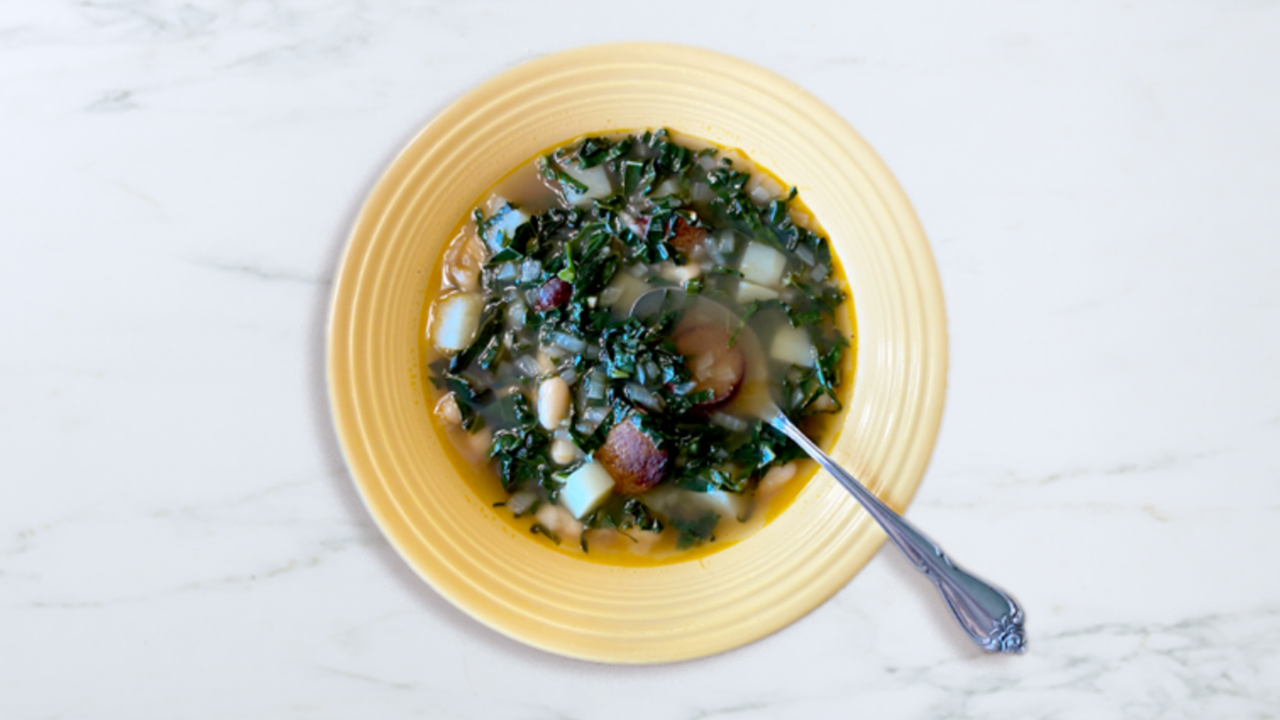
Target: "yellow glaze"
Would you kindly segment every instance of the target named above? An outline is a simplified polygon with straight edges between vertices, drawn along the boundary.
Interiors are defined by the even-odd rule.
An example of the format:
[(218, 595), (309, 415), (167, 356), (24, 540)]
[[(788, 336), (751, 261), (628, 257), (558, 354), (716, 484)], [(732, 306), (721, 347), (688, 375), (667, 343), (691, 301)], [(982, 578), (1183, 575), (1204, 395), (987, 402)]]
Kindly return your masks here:
[(844, 121), (813, 97), (775, 75), (737, 59), (700, 49), (658, 44), (616, 44), (566, 51), (514, 68), (468, 92), (427, 125), (399, 155), (373, 189), (352, 231), (335, 286), (329, 332), (329, 386), (335, 422), (348, 464), (371, 514), (406, 561), (443, 596), (487, 626), (518, 640), (558, 654), (606, 662), (649, 663), (701, 657), (742, 645), (784, 627), (817, 606), (851, 579), (883, 543), (883, 533), (826, 474), (814, 478), (787, 509), (760, 531), (711, 555), (656, 567), (621, 567), (581, 561), (524, 539), (459, 477), (430, 423), (419, 372), (420, 312), (435, 264), (458, 219), (501, 177), (537, 151), (587, 133), (662, 126), (745, 152), (751, 159), (795, 185), (833, 243), (857, 303), (857, 380), (845, 424), (836, 431), (832, 454), (895, 509), (903, 510), (920, 482), (935, 440), (945, 393), (947, 341), (941, 290), (927, 241), (904, 194), (874, 152)]

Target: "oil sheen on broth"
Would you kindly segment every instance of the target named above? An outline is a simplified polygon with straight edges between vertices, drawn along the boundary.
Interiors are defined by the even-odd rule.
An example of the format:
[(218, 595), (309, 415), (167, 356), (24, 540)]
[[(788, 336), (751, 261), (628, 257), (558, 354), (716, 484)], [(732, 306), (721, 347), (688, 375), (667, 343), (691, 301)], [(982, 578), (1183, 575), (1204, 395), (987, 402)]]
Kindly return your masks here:
[[(523, 164), (497, 185), (461, 223), (443, 255), (422, 311), (422, 360), (429, 378), (428, 402), (458, 471), (499, 515), (536, 540), (581, 557), (613, 564), (652, 564), (689, 559), (726, 546), (763, 525), (791, 502), (815, 469), (794, 444), (740, 408), (739, 390), (752, 373), (766, 380), (781, 409), (818, 441), (839, 423), (853, 381), (853, 315), (840, 265), (796, 192), (736, 151), (658, 130), (581, 138)], [(682, 289), (683, 298), (642, 319), (629, 316), (633, 302), (646, 291), (666, 287)], [(755, 343), (766, 367), (748, 367), (746, 343)]]

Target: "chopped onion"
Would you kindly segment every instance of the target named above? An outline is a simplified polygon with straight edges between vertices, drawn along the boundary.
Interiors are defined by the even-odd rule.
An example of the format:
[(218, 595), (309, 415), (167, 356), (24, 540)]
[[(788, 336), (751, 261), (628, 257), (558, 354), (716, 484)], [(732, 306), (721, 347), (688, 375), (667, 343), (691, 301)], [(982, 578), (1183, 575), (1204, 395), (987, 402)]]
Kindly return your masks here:
[(606, 417), (609, 412), (609, 408), (604, 406), (589, 407), (584, 413), (582, 417), (584, 422), (594, 426), (599, 424)]
[(575, 369), (571, 366), (559, 374), (560, 376), (565, 382), (572, 386), (578, 380), (578, 375)]
[(641, 382), (643, 383), (648, 381), (644, 378), (656, 379), (660, 377), (661, 371), (658, 365), (653, 360), (645, 360), (641, 365), (639, 369), (642, 369)]
[(726, 255), (733, 253), (736, 247), (736, 235), (732, 229), (726, 228), (716, 232), (713, 248)]
[(536, 358), (530, 355), (523, 355), (516, 360), (515, 364), (520, 371), (525, 377), (534, 378), (542, 375), (542, 367)]
[(506, 502), (506, 508), (512, 512), (514, 516), (520, 516), (528, 512), (533, 505), (537, 502), (538, 498), (537, 494), (530, 490), (521, 490), (511, 495), (511, 496)]
[(602, 400), (605, 396), (607, 381), (603, 372), (597, 368), (590, 373), (585, 380), (583, 391), (586, 397), (591, 400)]
[(542, 268), (541, 264), (538, 260), (531, 258), (527, 258), (522, 265), (521, 282), (527, 283), (532, 282), (540, 277), (542, 272)]
[(751, 198), (762, 205), (770, 202), (782, 194), (782, 187), (773, 179), (762, 173), (757, 173), (747, 182), (744, 188)]
[(563, 332), (555, 331), (548, 334), (548, 339), (557, 346), (571, 353), (580, 353), (588, 346), (583, 340)]
[(793, 391), (790, 402), (790, 406), (793, 408), (798, 408), (805, 397), (805, 393), (802, 389), (798, 388)]
[(582, 206), (590, 205), (592, 200), (603, 198), (613, 193), (613, 188), (604, 166), (596, 166), (586, 169), (579, 168), (576, 162), (569, 162), (562, 165), (563, 172), (586, 187), (585, 191), (581, 193), (568, 186), (564, 187), (566, 198), (575, 205)]
[(512, 262), (501, 263), (495, 277), (499, 280), (511, 280), (517, 277), (520, 270), (520, 264)]
[(774, 289), (762, 286), (744, 279), (739, 281), (736, 297), (736, 301), (741, 304), (746, 304), (758, 300), (771, 300), (779, 298), (779, 293)]
[(518, 331), (524, 327), (527, 319), (527, 309), (524, 303), (520, 300), (518, 296), (513, 296), (508, 302), (506, 308), (506, 318), (509, 329)]
[(667, 178), (655, 188), (650, 197), (657, 199), (673, 194), (679, 190), (679, 184), (672, 178)]
[(732, 432), (743, 432), (749, 427), (747, 422), (722, 412), (712, 412), (709, 417), (710, 422)]
[(803, 245), (798, 245), (794, 251), (797, 257), (807, 266), (813, 266), (815, 259), (812, 251), (807, 247)]
[(820, 282), (824, 280), (828, 277), (828, 271), (826, 267), (822, 265), (819, 265), (814, 267), (814, 268), (810, 275), (815, 282)]
[(753, 173), (755, 167), (754, 164), (741, 155), (735, 150), (731, 149), (720, 152), (720, 157), (731, 161), (731, 166), (733, 170), (746, 173)]
[(628, 397), (633, 401), (647, 408), (656, 412), (661, 412), (665, 406), (661, 399), (642, 385), (633, 382), (627, 384), (625, 390)]

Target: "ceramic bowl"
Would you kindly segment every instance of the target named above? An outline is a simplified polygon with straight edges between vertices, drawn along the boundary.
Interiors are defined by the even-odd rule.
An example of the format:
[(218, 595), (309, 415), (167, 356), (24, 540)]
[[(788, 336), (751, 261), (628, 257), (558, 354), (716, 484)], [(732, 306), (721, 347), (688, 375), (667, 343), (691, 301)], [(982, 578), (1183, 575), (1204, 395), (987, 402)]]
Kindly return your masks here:
[(854, 577), (881, 545), (885, 536), (856, 503), (825, 474), (815, 476), (789, 508), (751, 537), (697, 560), (652, 567), (620, 567), (582, 561), (522, 535), (476, 497), (447, 459), (429, 418), (419, 365), (419, 318), (429, 280), (452, 229), (496, 181), (538, 152), (586, 133), (664, 127), (742, 151), (797, 189), (828, 235), (848, 275), (859, 331), (854, 393), (845, 419), (832, 444), (832, 455), (896, 510), (903, 511), (921, 480), (936, 437), (946, 388), (947, 342), (941, 289), (926, 238), (904, 194), (880, 159), (847, 123), (811, 95), (768, 71), (734, 58), (701, 49), (657, 44), (616, 44), (560, 52), (509, 70), (469, 91), (425, 126), (392, 163), (372, 190), (354, 226), (335, 284), (329, 331), (328, 380), (335, 423), (347, 462), (368, 510), (404, 560), (441, 595), (493, 630), (547, 651), (589, 660), (630, 663), (674, 661), (722, 652), (779, 630), (819, 605)]

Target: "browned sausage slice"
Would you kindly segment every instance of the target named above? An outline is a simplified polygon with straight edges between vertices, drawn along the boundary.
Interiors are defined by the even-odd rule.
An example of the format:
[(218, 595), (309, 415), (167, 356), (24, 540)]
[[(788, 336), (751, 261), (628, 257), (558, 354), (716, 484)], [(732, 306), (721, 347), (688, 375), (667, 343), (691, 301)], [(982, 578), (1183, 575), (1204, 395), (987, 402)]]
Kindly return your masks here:
[(614, 426), (610, 431), (604, 444), (593, 453), (593, 457), (613, 478), (616, 491), (623, 495), (634, 495), (642, 493), (657, 485), (665, 474), (668, 457), (666, 451), (659, 449), (647, 435), (629, 419)]
[(694, 259), (700, 254), (708, 234), (706, 229), (689, 225), (683, 217), (677, 217), (673, 235), (669, 243), (687, 258)]
[(699, 403), (698, 407), (708, 409), (716, 407), (730, 400), (738, 390), (745, 374), (745, 357), (740, 347), (730, 345), (731, 334), (719, 325), (705, 324), (677, 329), (674, 341), (678, 352), (686, 358), (685, 363), (695, 383), (694, 392), (709, 390), (714, 391), (711, 401)]
[(553, 276), (540, 288), (533, 303), (533, 309), (537, 312), (545, 312), (561, 305), (569, 300), (572, 294), (572, 286), (558, 277)]

